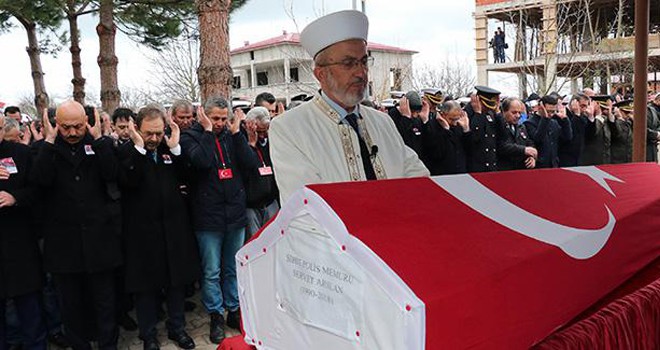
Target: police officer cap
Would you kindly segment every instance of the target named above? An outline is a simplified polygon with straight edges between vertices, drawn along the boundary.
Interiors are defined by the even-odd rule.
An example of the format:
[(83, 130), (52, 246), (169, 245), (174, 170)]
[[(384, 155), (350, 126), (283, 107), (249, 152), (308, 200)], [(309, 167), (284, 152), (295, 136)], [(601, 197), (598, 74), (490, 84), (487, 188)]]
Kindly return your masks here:
[(421, 92), (425, 98), (433, 104), (439, 104), (443, 103), (444, 100), (443, 93), (440, 89), (434, 88), (426, 88), (421, 90)]
[(633, 108), (633, 105), (634, 101), (630, 99), (626, 100), (625, 100), (615, 103), (614, 106), (625, 112), (632, 112)]
[(366, 42), (368, 34), (368, 19), (366, 15), (359, 11), (353, 10), (346, 10), (329, 14), (319, 18), (307, 25), (301, 33), (300, 38), (301, 44), (311, 57), (315, 58), (319, 52), (332, 45), (344, 41), (354, 39), (358, 39)]
[(483, 96), (489, 98), (494, 98), (501, 94), (501, 92), (495, 89), (485, 86), (475, 86), (475, 90), (477, 91), (477, 95)]
[(420, 95), (415, 91), (409, 91), (405, 96), (408, 100), (410, 108), (413, 111), (421, 111), (422, 109), (422, 101)]

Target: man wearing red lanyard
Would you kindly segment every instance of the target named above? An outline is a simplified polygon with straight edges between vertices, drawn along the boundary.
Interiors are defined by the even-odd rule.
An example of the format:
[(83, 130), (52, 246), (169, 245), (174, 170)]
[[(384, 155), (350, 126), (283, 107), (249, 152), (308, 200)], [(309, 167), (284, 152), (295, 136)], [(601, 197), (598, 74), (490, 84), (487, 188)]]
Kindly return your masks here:
[(201, 106), (197, 112), (198, 120), (181, 134), (182, 153), (193, 169), (191, 191), (193, 224), (200, 252), (203, 273), (202, 282), (202, 302), (210, 316), (210, 341), (218, 345), (224, 338), (224, 312), (228, 310), (227, 325), (238, 330), (240, 326), (240, 318), (236, 274), (235, 255), (244, 242), (246, 219), (246, 200), (242, 174), (257, 172), (260, 164), (256, 155), (251, 151), (246, 138), (240, 131), (240, 118), (231, 118), (229, 104), (223, 97), (212, 97), (207, 100), (202, 110)]
[(272, 168), (268, 138), (268, 131), (270, 124), (271, 117), (268, 109), (264, 107), (255, 107), (247, 113), (245, 126), (249, 144), (254, 153), (258, 156), (260, 164), (259, 172), (251, 174), (245, 178), (245, 186), (247, 198), (247, 237), (248, 239), (253, 235), (275, 215), (279, 209), (278, 199), (279, 195)]

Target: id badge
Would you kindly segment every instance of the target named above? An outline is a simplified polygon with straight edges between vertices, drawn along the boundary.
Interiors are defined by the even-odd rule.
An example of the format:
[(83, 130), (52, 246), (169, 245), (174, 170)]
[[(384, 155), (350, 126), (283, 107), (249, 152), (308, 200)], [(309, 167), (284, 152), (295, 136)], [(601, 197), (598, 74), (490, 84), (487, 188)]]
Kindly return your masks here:
[(218, 169), (218, 173), (220, 180), (226, 180), (231, 179), (233, 178), (233, 174), (232, 169)]
[(259, 167), (259, 172), (261, 176), (266, 176), (273, 175), (272, 167), (269, 166)]
[(488, 122), (493, 122), (493, 117), (492, 119), (491, 115), (488, 114), (487, 117)]
[(95, 153), (91, 145), (84, 145), (84, 148), (86, 155), (94, 155)]
[(10, 174), (16, 174), (18, 173), (18, 169), (12, 157), (10, 157), (6, 158), (0, 159), (0, 166), (4, 167), (9, 173)]

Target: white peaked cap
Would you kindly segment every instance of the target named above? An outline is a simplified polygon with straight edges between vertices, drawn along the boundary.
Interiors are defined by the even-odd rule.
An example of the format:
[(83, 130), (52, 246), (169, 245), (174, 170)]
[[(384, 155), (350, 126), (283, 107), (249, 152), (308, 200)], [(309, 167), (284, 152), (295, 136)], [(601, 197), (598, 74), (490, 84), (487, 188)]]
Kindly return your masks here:
[(300, 37), (301, 43), (305, 50), (314, 58), (322, 50), (336, 43), (353, 39), (360, 39), (366, 42), (368, 34), (368, 18), (362, 12), (353, 10), (346, 10), (327, 15), (317, 19), (305, 27), (301, 33)]

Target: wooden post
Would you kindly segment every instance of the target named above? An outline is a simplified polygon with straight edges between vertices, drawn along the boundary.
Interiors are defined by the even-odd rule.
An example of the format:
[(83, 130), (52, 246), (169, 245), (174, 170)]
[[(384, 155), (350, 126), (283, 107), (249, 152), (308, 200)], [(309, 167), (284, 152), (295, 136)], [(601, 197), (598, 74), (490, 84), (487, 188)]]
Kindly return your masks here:
[(649, 0), (635, 0), (635, 48), (634, 57), (635, 61), (634, 68), (634, 123), (633, 146), (633, 162), (644, 162), (646, 159), (646, 136), (647, 114), (647, 93), (648, 71), (648, 40), (650, 9), (650, 4)]

